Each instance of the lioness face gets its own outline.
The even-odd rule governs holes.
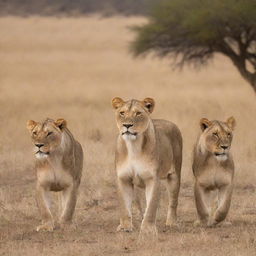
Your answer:
[[[233,136],[233,132],[235,125],[235,119],[231,116],[226,122],[216,121],[209,121],[209,120],[205,118],[201,119],[200,124],[201,128],[203,132],[200,139],[203,144],[204,148],[209,152],[213,154],[219,160],[226,160],[231,146]]]
[[[152,112],[155,104],[153,99],[147,98],[142,101],[134,100],[124,101],[120,98],[117,97],[112,100],[112,105],[115,110],[116,108],[116,120],[119,131],[121,136],[126,140],[134,140],[148,128],[150,118],[149,116]]]
[[[61,145],[62,137],[62,131],[63,129],[66,125],[66,121],[63,119],[59,119],[56,121],[49,119],[47,119],[42,123],[31,120],[27,122],[27,127],[31,134],[32,141],[34,145],[34,151],[36,158],[41,159],[46,158],[53,152]]]

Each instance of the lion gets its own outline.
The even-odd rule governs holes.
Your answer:
[[[165,120],[161,120],[151,119],[150,115],[153,111],[156,102],[151,98],[146,98],[141,101],[133,99],[126,101],[116,96],[112,101],[112,105],[116,112],[116,120],[119,131],[117,142],[115,158],[115,163],[117,175],[118,190],[120,195],[121,209],[120,224],[116,231],[122,231],[129,232],[133,230],[131,206],[134,196],[134,191],[136,187],[145,188],[146,202],[146,207],[140,230],[140,237],[142,234],[157,235],[156,218],[157,209],[159,204],[160,184],[161,179],[167,181],[167,187],[169,198],[166,225],[169,226],[175,225],[177,220],[177,209],[180,184],[182,157],[182,139],[181,132],[175,124]]]
[[[231,152],[230,151],[233,135],[233,131],[236,124],[234,117],[229,117],[226,122],[216,121],[217,120],[211,121],[205,118],[201,119],[200,124],[202,132],[200,135],[194,148],[193,161],[192,167],[195,179],[194,192],[196,206],[198,215],[198,219],[195,223],[196,226],[203,225],[210,227],[214,226],[226,219],[230,207],[233,187],[234,168],[234,164]],[[217,206],[214,199],[217,195]]]
[[[38,231],[53,231],[55,227],[53,216],[50,209],[50,202],[49,197],[50,191],[61,192],[61,209],[60,224],[64,225],[72,222],[72,217],[74,212],[77,199],[77,195],[82,173],[83,165],[83,151],[80,143],[75,140],[72,134],[67,127],[67,122],[63,119],[58,119],[55,121],[51,119],[47,119],[41,123],[31,120],[27,122],[27,127],[30,132],[33,144],[34,144],[34,152],[36,159],[37,185],[36,186],[36,197],[38,206],[42,219],[42,224],[35,229]]]

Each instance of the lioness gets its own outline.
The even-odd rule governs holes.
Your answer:
[[[166,225],[170,226],[176,222],[176,213],[180,184],[180,179],[182,159],[182,139],[180,131],[175,124],[165,120],[151,120],[150,115],[153,111],[155,104],[154,100],[150,98],[146,98],[142,101],[131,99],[133,100],[125,101],[117,97],[112,100],[112,105],[116,112],[116,120],[119,131],[119,135],[117,140],[116,155],[115,161],[118,180],[118,186],[121,197],[121,213],[120,224],[117,229],[119,231],[133,231],[131,208],[134,194],[134,186],[145,188],[146,200],[146,208],[141,226],[140,234],[157,234],[156,223],[156,214],[159,202],[160,180],[166,179],[168,187],[169,201]]]
[[[200,124],[202,131],[194,148],[193,167],[193,171],[195,178],[194,194],[199,220],[195,222],[195,225],[201,225],[213,226],[224,220],[226,217],[230,207],[233,185],[234,165],[230,149],[233,135],[232,135],[235,125],[235,118],[229,117],[226,122],[216,121],[217,120],[211,121],[205,118],[201,119]],[[217,192],[218,199],[217,204],[214,210],[214,198],[211,191]]]
[[[27,123],[27,127],[31,134],[32,141],[34,145],[34,151],[36,159],[37,182],[36,191],[36,196],[37,202],[42,218],[42,225],[38,226],[36,230],[52,231],[55,227],[53,217],[50,210],[49,192],[54,191],[56,192],[61,191],[61,204],[62,212],[60,218],[60,223],[63,224],[71,222],[77,199],[77,193],[82,173],[83,163],[83,151],[80,143],[76,141],[67,127],[67,122],[63,119],[59,119],[55,121],[51,119],[47,119],[41,123],[30,120]]]

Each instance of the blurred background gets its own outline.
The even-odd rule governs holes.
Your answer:
[[[148,24],[148,16],[157,0],[115,0],[111,1],[95,0],[74,1],[62,0],[51,1],[47,0],[36,1],[0,0],[0,121],[0,255],[17,255],[21,252],[25,255],[61,255],[125,255],[126,251],[135,255],[140,252],[143,256],[153,252],[168,255],[170,249],[176,250],[182,255],[213,255],[231,252],[235,255],[253,255],[256,244],[255,239],[256,224],[255,173],[255,158],[256,154],[255,137],[256,124],[255,113],[256,108],[255,93],[252,87],[239,73],[229,58],[220,53],[215,53],[207,65],[197,68],[186,66],[182,69],[173,69],[172,58],[158,58],[151,52],[143,58],[134,58],[131,49],[131,44],[139,34],[132,28]],[[140,221],[138,212],[134,208],[136,233],[125,236],[114,233],[118,222],[118,203],[116,194],[114,162],[115,140],[118,133],[110,100],[117,95],[124,99],[153,97],[157,103],[151,118],[163,118],[176,123],[181,130],[184,142],[182,180],[179,209],[181,228],[169,233],[162,232],[166,213],[166,197],[164,187],[158,218],[161,243],[153,248],[138,248],[135,242]],[[53,118],[65,118],[71,131],[84,148],[85,158],[84,171],[75,218],[78,228],[67,233],[58,230],[52,234],[38,234],[33,230],[40,220],[34,197],[35,180],[34,159],[29,133],[26,129],[26,120],[40,121],[48,117]],[[234,116],[237,122],[232,148],[236,168],[235,187],[230,217],[235,226],[210,230],[193,229],[192,223],[196,216],[193,198],[193,179],[191,167],[191,158],[193,146],[200,131],[199,120],[203,117],[225,121],[229,116]],[[191,254],[187,251],[189,246]]]
[[[39,0],[35,1],[31,0],[0,0],[0,13],[3,15],[19,15],[23,16],[30,15],[44,15],[48,16],[57,15],[82,16],[95,13],[100,14],[105,16],[120,15],[144,15],[148,13],[151,8],[151,4],[158,2],[157,0],[91,0],[57,0],[53,1],[49,0]]]

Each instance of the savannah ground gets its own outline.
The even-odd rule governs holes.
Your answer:
[[[256,255],[256,176],[255,172],[256,152],[255,139],[256,121],[255,117],[256,105],[256,95],[246,82],[241,78],[228,59],[218,56],[207,68],[197,71],[188,68],[181,72],[172,70],[167,60],[160,60],[153,58],[133,59],[128,52],[128,44],[133,38],[133,34],[128,27],[146,21],[142,18],[125,18],[117,17],[105,19],[93,16],[85,18],[46,18],[34,17],[26,18],[6,17],[0,19],[0,114],[1,120],[0,135],[0,255],[143,255],[212,255]],[[120,96],[126,99],[152,97],[157,101],[153,117],[171,120],[179,126],[182,132],[184,141],[182,179],[178,211],[180,227],[168,231],[164,229],[167,207],[167,196],[163,187],[157,221],[159,240],[157,244],[147,244],[141,247],[136,243],[140,221],[139,213],[134,206],[134,219],[136,231],[130,234],[116,233],[116,229],[119,219],[114,166],[114,148],[117,130],[110,102],[114,96]],[[74,218],[75,225],[65,230],[58,229],[51,233],[37,233],[34,228],[39,224],[40,219],[35,200],[35,174],[30,136],[26,128],[26,121],[30,119],[41,120],[47,117],[57,118],[64,117],[68,122],[68,126],[84,148],[85,164],[78,202]],[[233,151],[236,167],[235,187],[229,216],[232,226],[207,229],[193,227],[193,221],[197,218],[193,195],[193,178],[191,168],[191,152],[199,130],[199,121],[201,117],[224,120],[232,115],[238,120],[233,143]],[[52,206],[57,212],[57,203]],[[57,200],[57,196],[53,194],[53,199]]]

